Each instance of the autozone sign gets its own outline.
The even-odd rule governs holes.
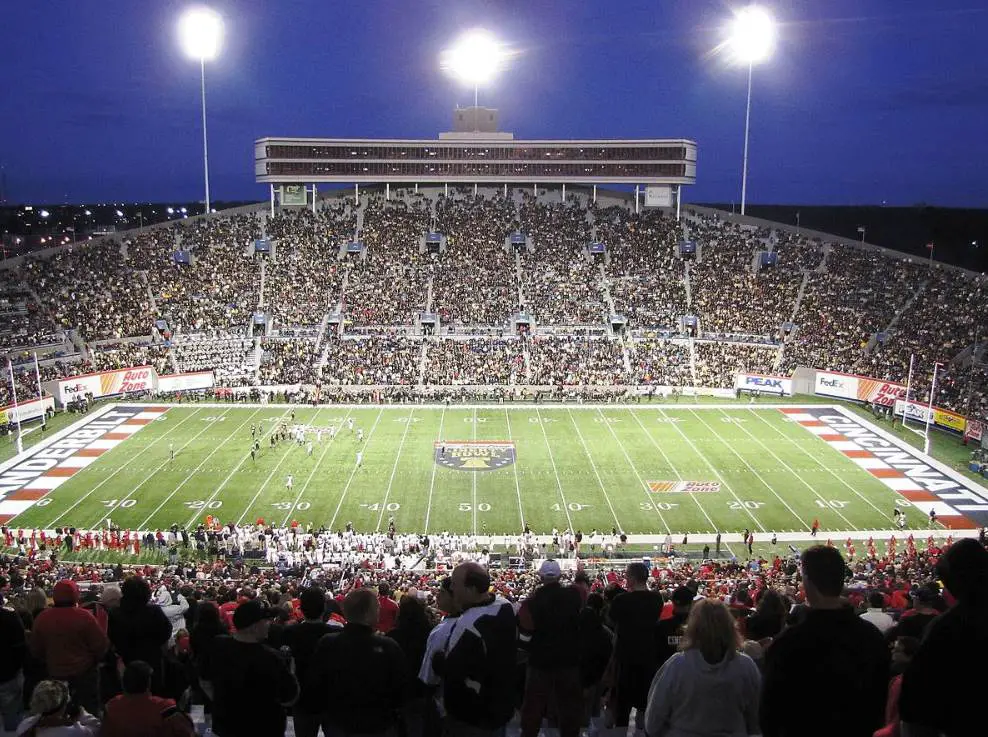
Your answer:
[[[763,391],[774,394],[779,394],[792,395],[792,382],[789,378],[769,375],[743,374],[737,374],[735,380],[735,388],[753,391]]]
[[[153,390],[157,385],[157,373],[151,366],[144,366],[90,374],[73,377],[57,382],[57,396],[63,405],[78,397],[92,394],[94,398]]]
[[[905,397],[905,386],[894,382],[880,380],[862,376],[823,371],[816,371],[815,394],[872,403],[884,406],[893,406],[896,399],[901,399]]]

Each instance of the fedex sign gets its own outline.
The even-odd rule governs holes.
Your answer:
[[[790,378],[767,375],[745,374],[737,374],[735,380],[735,388],[740,390],[751,391],[763,391],[771,394],[792,395],[792,382]]]
[[[815,383],[815,394],[846,399],[857,399],[858,380],[855,376],[821,371],[817,371]]]

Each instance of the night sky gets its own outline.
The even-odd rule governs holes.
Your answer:
[[[500,110],[501,127],[521,138],[687,137],[699,142],[698,184],[686,193],[687,200],[731,202],[739,197],[746,73],[713,53],[731,8],[727,3],[679,0],[451,1],[219,0],[210,4],[226,17],[226,45],[219,59],[206,67],[213,199],[262,199],[267,189],[253,182],[253,139],[266,135],[346,137],[435,137],[450,126],[452,107],[472,103],[472,94],[438,70],[439,53],[459,31],[485,26],[521,53],[480,100]],[[867,204],[983,206],[988,198],[988,43],[988,8],[975,0],[791,0],[768,4],[782,25],[776,55],[754,73],[749,201],[755,203]],[[33,0],[5,3],[0,34],[4,83],[0,91],[0,163],[4,166],[8,201],[25,202],[159,201],[202,198],[198,63],[184,58],[176,40],[175,22],[188,3],[168,0]]]

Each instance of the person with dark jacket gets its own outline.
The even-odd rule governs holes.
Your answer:
[[[118,608],[110,612],[108,632],[111,642],[125,665],[134,660],[142,660],[153,668],[152,693],[160,696],[163,692],[163,664],[164,648],[171,634],[171,624],[160,607],[151,603],[151,589],[146,580],[138,576],[125,579],[121,585],[121,600]]]
[[[672,595],[673,612],[671,617],[660,621],[657,626],[656,637],[656,664],[658,670],[673,655],[679,651],[682,638],[685,633],[686,626],[693,603],[695,593],[690,589],[684,586],[676,589]]]
[[[455,568],[451,577],[451,588],[458,615],[449,628],[444,646],[433,657],[433,669],[442,681],[443,704],[446,711],[445,737],[499,737],[515,712],[514,681],[517,647],[517,623],[513,608],[508,601],[492,593],[490,576],[484,567],[474,562],[463,562]]]
[[[580,631],[580,674],[584,703],[584,724],[597,728],[596,722],[600,716],[600,706],[604,688],[603,679],[612,656],[614,636],[612,631],[605,626],[603,617],[604,599],[600,594],[592,593],[587,596],[586,604],[580,613],[579,625]]]
[[[427,711],[430,706],[429,687],[418,679],[418,672],[424,657],[431,626],[425,607],[419,599],[413,596],[404,595],[398,605],[398,613],[395,627],[388,632],[387,636],[398,644],[405,656],[406,670],[406,681],[409,685],[409,689],[402,713],[406,737],[422,737],[427,719]]]
[[[109,643],[106,636],[91,613],[78,607],[79,593],[77,585],[72,580],[62,580],[55,584],[53,592],[54,606],[39,613],[34,622],[30,642],[31,653],[44,663],[47,676],[52,679],[68,682],[74,701],[91,714],[99,715],[99,691],[98,666],[107,650]]]
[[[300,696],[293,708],[293,718],[296,737],[316,737],[321,724],[320,705],[316,694],[310,693],[304,677],[308,672],[312,656],[316,649],[318,643],[323,636],[339,630],[326,623],[323,619],[326,609],[326,597],[325,590],[317,585],[304,589],[299,597],[301,610],[304,618],[302,622],[286,626],[283,630],[281,640],[290,650],[295,666],[295,671],[300,679]]]
[[[760,712],[763,737],[808,737],[840,735],[847,737],[870,737],[883,723],[889,678],[890,654],[883,637],[873,625],[860,619],[849,604],[841,598],[846,567],[840,553],[834,548],[818,545],[805,550],[802,555],[802,573],[808,608],[805,619],[779,634],[765,654],[762,696]],[[823,707],[808,709],[807,697]]]
[[[214,637],[200,665],[200,685],[213,701],[213,732],[220,737],[240,737],[245,734],[254,737],[284,737],[287,724],[285,707],[292,705],[298,699],[299,687],[286,658],[265,643],[270,629],[271,612],[257,599],[251,599],[239,605],[233,615],[234,634]]]
[[[903,737],[926,737],[930,735],[962,736],[984,734],[984,680],[962,664],[969,663],[974,668],[988,660],[988,551],[973,539],[962,539],[950,546],[937,563],[937,574],[957,603],[928,625],[918,650],[903,674],[899,704]]]
[[[616,596],[610,606],[609,617],[615,628],[616,637],[615,650],[615,686],[611,695],[615,727],[627,727],[632,707],[636,709],[636,723],[643,729],[644,714],[652,679],[657,669],[655,639],[657,626],[663,607],[662,594],[648,589],[648,570],[642,562],[628,564],[626,571],[626,581],[628,590]]]
[[[322,730],[328,735],[343,734],[378,735],[382,737],[396,737],[400,710],[407,692],[407,666],[401,649],[396,642],[375,632],[380,612],[378,596],[371,588],[361,588],[350,592],[345,598],[343,607],[347,623],[341,632],[324,635],[320,640],[313,655],[305,678],[307,691],[322,705]]]
[[[24,668],[28,654],[25,629],[20,616],[11,610],[0,608],[0,713],[1,723],[5,730],[13,732],[19,724],[23,709]]]
[[[583,715],[580,675],[579,621],[582,602],[581,592],[574,587],[560,585],[561,569],[557,561],[545,560],[538,571],[542,584],[522,602],[518,615],[519,640],[522,649],[528,656],[524,695],[521,711],[521,737],[536,737],[551,703],[555,706],[555,716],[562,737],[578,737]]]

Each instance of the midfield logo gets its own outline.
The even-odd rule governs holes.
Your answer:
[[[483,441],[451,441],[444,443],[434,443],[434,457],[437,464],[454,470],[473,471],[491,471],[501,469],[516,462],[516,450],[513,442]]]

